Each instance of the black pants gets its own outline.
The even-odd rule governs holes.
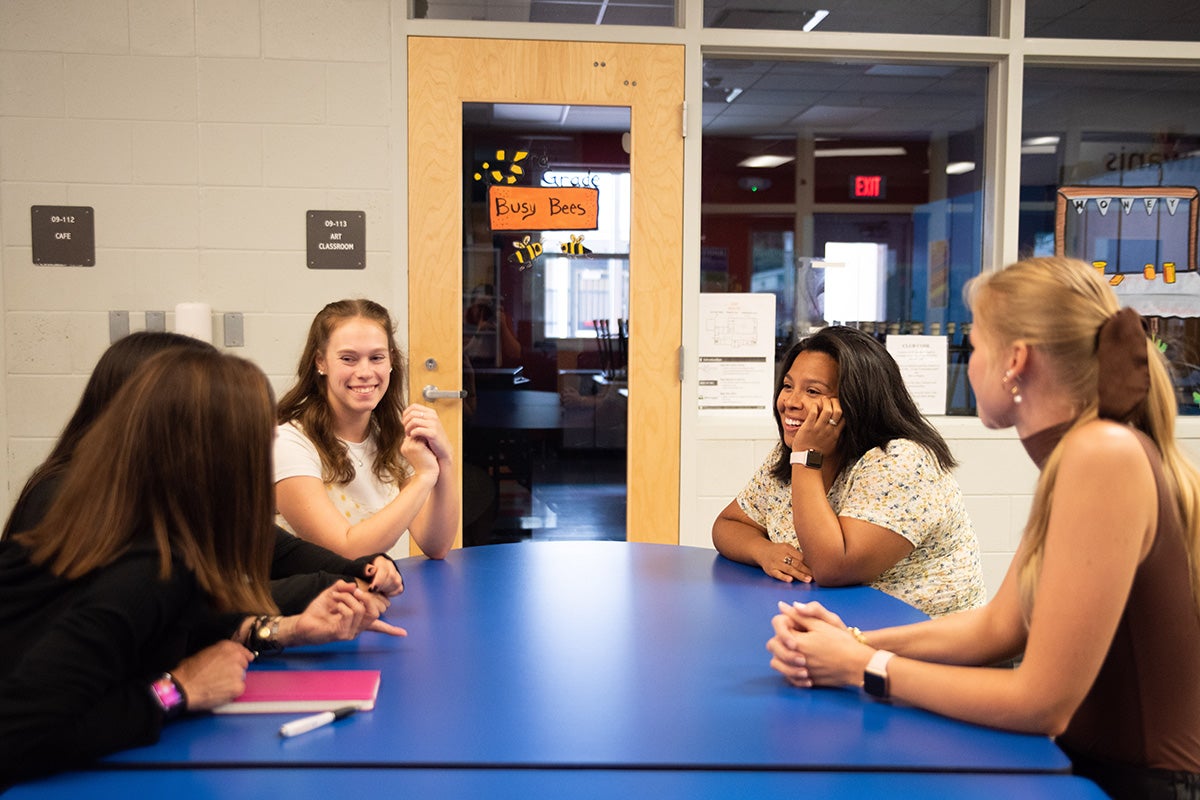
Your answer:
[[[1120,800],[1200,800],[1200,773],[1167,770],[1135,766],[1103,759],[1090,757],[1063,748],[1072,761],[1072,772],[1093,781],[1111,797]]]

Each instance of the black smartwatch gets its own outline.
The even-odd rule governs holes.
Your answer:
[[[876,698],[885,700],[889,698],[890,689],[887,666],[894,653],[884,650],[877,650],[868,662],[865,668],[863,678],[863,689],[869,695]]]

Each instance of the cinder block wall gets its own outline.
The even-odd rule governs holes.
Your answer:
[[[2,268],[4,385],[0,429],[7,446],[4,509],[63,425],[96,359],[109,342],[109,311],[128,311],[132,331],[144,328],[146,311],[166,311],[166,327],[173,330],[176,303],[203,302],[213,307],[213,342],[223,345],[223,314],[242,313],[245,345],[232,351],[258,362],[279,390],[289,385],[311,316],[329,300],[367,295],[387,305],[405,326],[403,250],[396,247],[393,159],[404,159],[393,138],[404,134],[393,127],[392,5],[386,0],[3,0],[0,9],[0,260]],[[95,209],[96,265],[90,268],[35,266],[31,258],[31,205],[91,206]],[[363,210],[366,215],[366,270],[309,270],[305,260],[305,212],[310,209]]]

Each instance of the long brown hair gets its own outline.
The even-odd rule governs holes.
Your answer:
[[[374,474],[381,481],[402,485],[406,477],[405,462],[399,452],[405,434],[401,416],[406,403],[403,385],[406,373],[403,359],[395,341],[394,326],[386,307],[367,299],[347,299],[327,304],[313,319],[297,370],[297,382],[279,402],[277,416],[280,425],[296,421],[316,447],[322,462],[323,480],[327,483],[347,484],[355,478],[355,472],[346,447],[335,435],[333,413],[328,401],[326,378],[317,372],[317,357],[325,352],[334,331],[343,324],[355,318],[361,318],[379,325],[386,334],[388,351],[393,370],[388,387],[370,417],[369,433],[374,436],[378,448],[373,467]]]
[[[186,335],[170,332],[137,331],[117,340],[103,353],[93,369],[76,409],[60,434],[50,454],[31,474],[21,492],[5,525],[0,539],[10,535],[14,521],[23,519],[33,493],[41,484],[58,479],[66,469],[80,440],[135,370],[152,356],[165,350],[176,348],[209,352],[218,352],[211,344]]]
[[[273,509],[271,457],[274,432],[271,389],[263,373],[249,361],[215,352],[171,350],[150,358],[133,374],[77,445],[56,500],[41,524],[13,538],[30,548],[32,561],[67,579],[76,579],[113,562],[138,541],[151,541],[159,553],[161,577],[171,575],[173,557],[183,562],[220,611],[272,613],[277,609],[269,594]]]
[[[1097,417],[1098,363],[1096,348],[1098,328],[1119,309],[1118,299],[1094,268],[1080,260],[1060,258],[1028,258],[997,272],[982,274],[969,282],[965,292],[975,317],[984,319],[1001,347],[1021,339],[1038,350],[1049,360],[1060,383],[1075,401],[1077,427]],[[1132,413],[1130,422],[1154,441],[1161,455],[1165,480],[1182,516],[1195,601],[1200,609],[1200,471],[1184,456],[1175,439],[1176,402],[1166,360],[1147,336],[1146,345],[1151,386],[1147,398]],[[1043,466],[1019,552],[1022,594],[1027,613],[1032,607],[1033,590],[1040,567],[1055,480],[1061,457],[1061,446],[1056,447]]]

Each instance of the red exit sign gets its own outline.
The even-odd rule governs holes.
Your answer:
[[[883,199],[886,195],[886,177],[879,175],[853,175],[851,179],[851,194],[852,198]]]

